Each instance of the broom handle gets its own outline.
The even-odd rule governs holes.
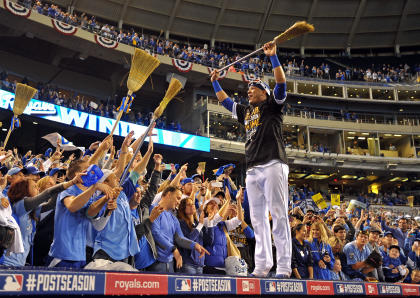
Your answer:
[[[121,177],[120,181],[120,185],[121,187],[126,178],[128,174],[128,172],[132,165],[136,156],[140,150],[140,149],[143,144],[145,139],[148,135],[153,125],[157,119],[157,118],[153,116],[150,123],[145,132],[142,136],[141,140],[139,144],[134,153],[132,158],[126,167]]]
[[[263,50],[263,47],[262,47],[258,49],[239,59],[217,70],[218,71],[220,72],[226,69],[227,69],[233,65],[244,60],[244,59],[248,59],[247,58],[252,56]]]
[[[113,136],[115,130],[123,114],[128,103],[128,97],[132,95],[133,92],[129,90],[128,92],[127,99],[124,104],[124,108],[123,106],[121,110],[120,110],[116,120],[110,133],[110,136]]]
[[[11,126],[9,129],[3,145],[3,148],[6,149],[6,146],[8,142],[9,137],[10,137],[12,129],[11,131]]]

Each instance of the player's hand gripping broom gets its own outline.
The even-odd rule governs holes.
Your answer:
[[[148,135],[153,125],[160,116],[161,116],[169,102],[172,100],[181,89],[182,85],[180,81],[174,78],[172,78],[170,82],[167,90],[163,99],[159,105],[155,110],[152,118],[148,127],[145,132],[142,136],[141,140],[134,153],[133,156],[123,173],[120,182],[121,186],[125,180],[127,176],[128,172],[132,165],[134,160],[138,153],[145,139]]]
[[[314,26],[304,21],[299,21],[301,22],[297,22],[285,31],[279,35],[274,38],[271,42],[271,43],[275,43],[278,45],[296,37],[297,37],[306,33],[313,32],[314,30]],[[233,65],[256,54],[261,51],[263,51],[263,47],[261,47],[253,52],[237,60],[232,63],[221,68],[217,71],[222,71],[225,69],[227,69]]]
[[[16,128],[20,126],[20,121],[17,117],[22,114],[31,99],[36,93],[37,89],[24,84],[18,83],[16,86],[15,98],[13,107],[13,111],[14,115],[12,119],[10,128],[5,139],[3,147],[6,148],[7,143],[12,131]]]
[[[119,108],[118,107],[119,112],[116,120],[110,134],[112,136],[124,112],[128,113],[129,109],[134,97],[133,93],[139,90],[143,85],[147,79],[160,63],[158,59],[144,51],[136,48],[133,56],[130,70],[129,75],[127,81],[127,86],[128,90],[127,97],[124,98]]]

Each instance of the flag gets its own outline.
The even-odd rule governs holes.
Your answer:
[[[331,194],[331,204],[332,206],[336,206],[340,207],[340,194]]]
[[[134,93],[133,95],[129,96],[123,98],[121,103],[117,110],[120,111],[124,109],[125,114],[130,112],[130,108],[134,98],[136,98],[135,97]],[[127,99],[128,97],[128,101],[127,104],[125,103]]]
[[[71,141],[69,141],[62,136],[58,133],[52,133],[41,137],[44,139],[48,141],[55,147],[57,146],[57,140],[59,140],[60,147],[65,151],[73,151],[78,149],[78,147],[74,145]]]
[[[315,202],[319,209],[323,210],[324,209],[328,207],[327,203],[326,203],[324,198],[323,197],[320,193],[318,193],[314,195],[313,194],[312,198],[314,202]]]
[[[11,131],[12,131],[16,128],[17,128],[21,127],[21,123],[19,118],[17,116],[13,116],[13,117],[11,121]]]

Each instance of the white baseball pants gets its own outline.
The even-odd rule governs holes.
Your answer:
[[[253,167],[247,171],[246,184],[247,191],[250,209],[250,216],[256,239],[255,260],[255,268],[253,274],[259,277],[266,277],[273,265],[272,240],[269,219],[269,212],[271,213],[273,224],[272,231],[277,257],[277,267],[276,274],[291,275],[292,242],[291,233],[288,217],[288,179],[289,169],[288,165],[275,161],[271,161],[264,165]]]

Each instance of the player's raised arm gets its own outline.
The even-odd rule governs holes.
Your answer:
[[[275,100],[277,104],[281,104],[285,101],[286,97],[286,79],[285,74],[277,56],[276,49],[276,43],[269,42],[264,45],[264,51],[265,55],[269,57],[271,62],[276,83],[276,85],[273,91]]]
[[[223,106],[231,112],[233,111],[234,102],[232,100],[222,88],[218,82],[219,74],[217,70],[213,70],[211,74],[211,81],[218,100]]]

